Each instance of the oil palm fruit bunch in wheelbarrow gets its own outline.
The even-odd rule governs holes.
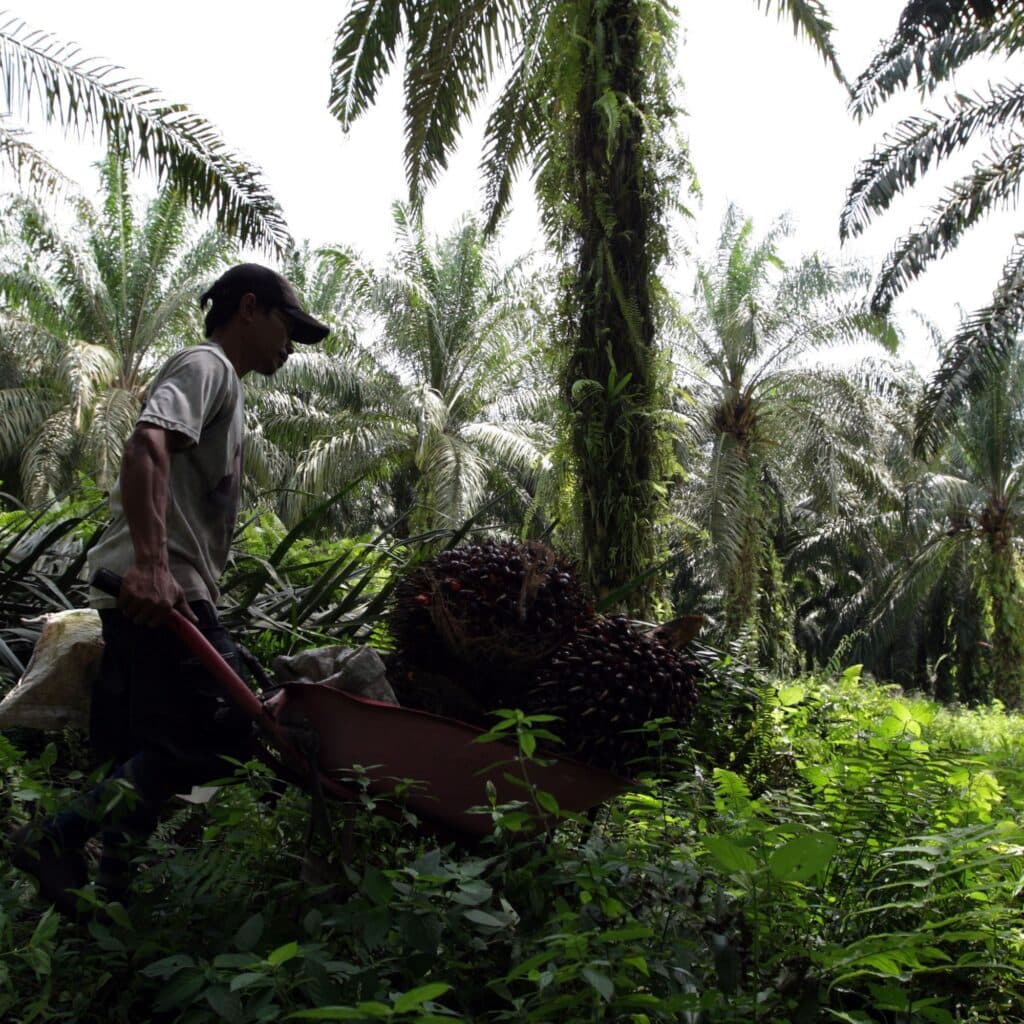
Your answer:
[[[447,549],[409,574],[397,587],[390,626],[404,656],[420,670],[433,670],[450,676],[471,691],[486,691],[498,675],[507,687],[523,679],[525,671],[541,661],[574,635],[578,626],[593,617],[593,604],[586,595],[571,564],[538,542],[491,541]]]
[[[396,588],[390,624],[399,649],[389,662],[389,678],[401,703],[482,726],[492,724],[491,711],[516,706],[529,713],[550,713],[559,717],[550,727],[563,742],[556,750],[592,765],[630,775],[646,752],[646,738],[638,731],[648,720],[667,717],[680,724],[688,721],[696,701],[697,665],[658,640],[639,632],[623,617],[599,617],[572,564],[539,542],[491,541],[448,549],[410,573]]]

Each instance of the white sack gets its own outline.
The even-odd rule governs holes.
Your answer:
[[[98,612],[93,609],[72,609],[42,616],[43,630],[23,676],[0,704],[0,729],[22,727],[50,730],[71,726],[88,727],[92,685],[98,674],[103,646],[101,624]]]

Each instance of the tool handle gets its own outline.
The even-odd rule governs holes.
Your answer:
[[[91,581],[91,585],[109,595],[115,597],[119,596],[122,583],[122,577],[108,569],[100,568],[94,575]]]
[[[269,712],[266,707],[234,671],[196,626],[175,610],[171,610],[166,625],[176,633],[182,641],[220,685],[226,697],[253,722],[272,741],[291,764],[306,765],[308,760],[296,747],[291,737]],[[112,596],[119,596],[123,578],[110,570],[100,568],[91,579],[92,586]],[[354,798],[355,792],[327,775],[321,775],[321,784],[333,795],[349,800]]]

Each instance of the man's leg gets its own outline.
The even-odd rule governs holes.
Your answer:
[[[129,889],[133,846],[154,831],[160,810],[173,793],[187,793],[192,786],[230,774],[230,768],[215,751],[223,750],[239,760],[248,757],[248,723],[219,724],[223,705],[213,695],[219,689],[173,633],[163,628],[150,629],[135,625],[115,611],[102,611],[105,647],[102,672],[110,692],[101,706],[101,722],[94,714],[91,739],[104,738],[99,754],[108,757],[134,738],[136,751],[109,777],[55,816],[18,830],[12,837],[11,863],[38,878],[41,893],[63,912],[73,914],[77,901],[67,890],[84,887],[88,878],[82,848],[93,835],[103,832],[99,883],[111,900],[123,901]],[[242,671],[236,648],[208,603],[192,604],[203,633],[238,671]],[[114,730],[96,727],[116,722]]]
[[[140,846],[155,830],[161,810],[172,796],[189,792],[192,787],[230,774],[230,766],[216,754],[185,761],[160,748],[147,748],[136,755],[121,768],[121,776],[131,784],[132,792],[128,794],[119,813],[113,811],[102,823],[102,850],[96,884],[108,901],[127,904],[133,873],[133,858]]]
[[[133,852],[155,830],[161,809],[175,793],[186,793],[194,786],[230,774],[230,765],[214,752],[185,760],[156,747],[142,750],[95,787],[75,800],[69,807],[44,821],[26,826],[12,835],[11,863],[37,878],[41,894],[65,913],[74,915],[77,901],[67,890],[85,887],[88,877],[82,850],[89,839],[102,832],[103,845],[97,882],[108,901],[126,902],[130,888]]]

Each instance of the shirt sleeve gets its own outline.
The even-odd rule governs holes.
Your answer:
[[[194,443],[198,442],[203,429],[215,418],[222,408],[230,387],[229,370],[215,354],[197,346],[174,355],[161,371],[148,396],[138,421],[148,423],[182,434]]]

